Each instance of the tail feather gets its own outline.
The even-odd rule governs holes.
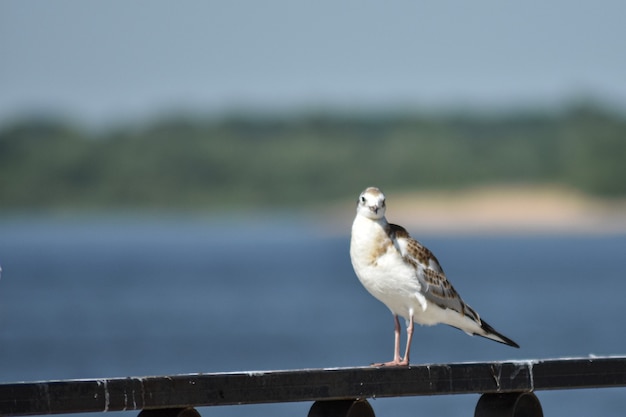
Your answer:
[[[515,342],[509,338],[503,335],[497,331],[485,321],[481,319],[481,327],[485,334],[475,333],[478,335],[495,341],[501,343],[517,348],[521,347]]]

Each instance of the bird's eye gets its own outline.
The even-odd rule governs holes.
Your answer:
[[[384,199],[382,202],[382,205],[380,206],[385,207],[386,205],[386,203]]]
[[[366,200],[364,196],[361,196],[360,199],[361,202],[364,203],[365,203]]]

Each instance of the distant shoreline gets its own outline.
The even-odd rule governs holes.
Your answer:
[[[426,234],[435,235],[551,235],[560,234],[615,235],[626,234],[626,199],[605,199],[594,197],[566,188],[554,186],[502,186],[468,188],[454,191],[422,191],[410,193],[385,191],[387,198],[387,218],[390,222],[402,225],[415,237]],[[181,219],[207,225],[247,225],[242,227],[261,225],[284,225],[289,229],[302,227],[301,232],[311,231],[328,236],[348,236],[355,211],[356,193],[354,198],[311,205],[265,207],[254,209],[249,207],[177,209],[145,208],[84,210],[76,208],[42,210],[0,211],[0,224],[30,222],[34,219],[54,219],[59,222],[75,223],[108,222],[112,224],[137,224],[155,222],[176,224]]]
[[[591,197],[578,192],[560,187],[540,186],[494,186],[470,188],[458,191],[436,191],[409,193],[386,193],[388,205],[387,217],[390,222],[403,225],[413,234],[534,234],[626,234],[626,200],[609,200]],[[345,216],[346,211],[353,217],[353,209],[347,209],[345,204],[341,204],[342,213],[338,214],[339,207],[332,208],[334,219],[339,220]]]

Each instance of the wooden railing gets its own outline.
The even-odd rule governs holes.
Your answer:
[[[626,357],[592,357],[562,359],[419,365],[407,367],[369,367],[175,375],[167,376],[25,382],[0,384],[0,416],[15,416],[141,410],[140,417],[199,417],[195,407],[247,404],[312,401],[309,417],[331,416],[336,417],[374,416],[367,398],[482,393],[474,416],[542,416],[542,409],[534,391],[583,388],[626,387]]]

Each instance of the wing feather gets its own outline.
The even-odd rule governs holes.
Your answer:
[[[432,252],[418,241],[412,238],[404,228],[398,225],[390,224],[387,232],[395,247],[401,254],[405,262],[409,263],[416,268],[416,278],[422,286],[422,293],[427,300],[441,307],[454,310],[480,323],[480,319],[477,313],[463,301],[446,277],[444,272],[439,262]]]

